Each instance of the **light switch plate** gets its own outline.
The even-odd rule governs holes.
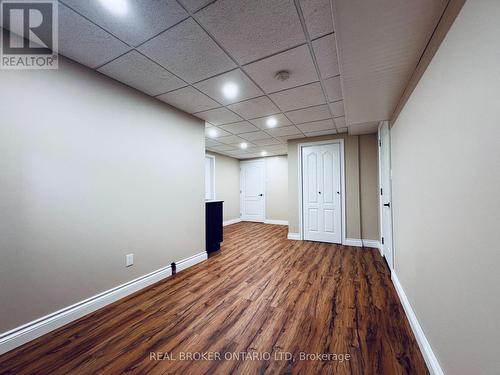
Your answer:
[[[127,254],[126,257],[126,267],[129,267],[133,265],[134,263],[134,254]]]

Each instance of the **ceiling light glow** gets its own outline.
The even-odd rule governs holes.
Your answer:
[[[240,144],[240,148],[242,149],[246,149],[248,146],[248,144],[243,142],[243,143]]]
[[[237,97],[239,92],[239,86],[232,82],[227,82],[222,88],[222,92],[223,94],[226,98],[231,100],[236,98]]]
[[[128,0],[100,0],[101,4],[109,11],[114,14],[121,16],[127,15],[128,11]]]
[[[210,132],[208,132],[210,137],[217,137],[218,133],[216,129],[214,128],[213,128],[208,131]]]
[[[267,156],[267,151],[261,151],[261,156]]]
[[[276,118],[272,117],[271,117],[267,119],[266,124],[269,127],[275,127],[277,125],[277,121]]]

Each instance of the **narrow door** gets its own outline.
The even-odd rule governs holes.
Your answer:
[[[240,176],[241,198],[240,207],[241,205],[241,219],[244,221],[249,221],[264,222],[265,216],[265,169],[263,160],[255,160],[257,161],[241,162],[240,167]]]
[[[337,142],[332,144],[302,147],[302,171],[303,207],[304,239],[308,240],[333,243],[342,243],[341,226],[341,169],[340,146]]]
[[[393,269],[393,242],[392,219],[391,174],[390,147],[390,131],[388,123],[386,122],[379,128],[379,150],[380,164],[380,201],[381,223],[381,243],[382,251],[390,268]]]

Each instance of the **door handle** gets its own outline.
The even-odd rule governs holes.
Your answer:
[[[390,202],[388,203],[382,204],[386,207],[390,207]]]

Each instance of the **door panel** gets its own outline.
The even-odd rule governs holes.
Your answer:
[[[319,228],[318,226],[319,222],[318,214],[319,215],[318,209],[312,208],[308,210],[309,216],[309,231],[314,232],[318,232]]]
[[[303,215],[303,231],[304,239],[308,240],[335,243],[341,243],[342,239],[341,232],[341,206],[340,183],[341,178],[340,151],[340,145],[336,143],[325,145],[302,147],[302,157],[303,205],[302,209]]]
[[[335,211],[333,210],[325,209],[324,212],[324,231],[330,233],[334,233],[335,231],[335,217],[334,219]]]
[[[265,217],[265,169],[263,159],[250,162],[242,162],[240,165],[241,170],[240,175],[241,203],[240,201],[241,213],[241,219],[245,221],[254,221],[263,222]]]

